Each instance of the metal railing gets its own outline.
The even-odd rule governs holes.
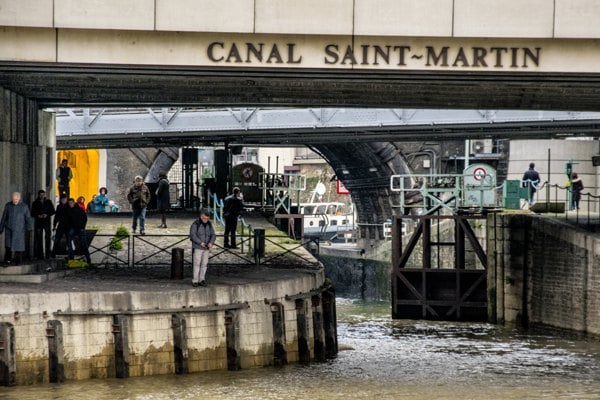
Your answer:
[[[139,235],[132,235],[119,238],[112,234],[96,234],[89,244],[89,249],[93,264],[108,267],[139,267],[166,266],[171,264],[172,250],[176,248],[183,248],[184,252],[183,262],[185,266],[191,266],[193,262],[193,251],[188,235],[183,234]],[[283,235],[264,235],[265,248],[261,251],[255,247],[256,234],[249,229],[246,235],[237,237],[237,243],[238,247],[234,249],[224,247],[224,234],[218,235],[210,254],[210,265],[281,265],[298,266],[298,264],[313,266],[319,262],[311,258],[305,253],[298,251],[302,246],[317,258],[319,254],[319,240],[314,238],[308,238],[301,240],[293,240]],[[115,239],[122,245],[118,251],[113,246]]]
[[[579,207],[576,207],[573,198],[573,190],[569,187],[545,182],[537,187],[537,191],[535,195],[536,203],[547,204],[553,204],[546,206],[546,213],[553,214],[556,218],[564,216],[565,221],[582,226],[595,227],[600,225],[600,195],[595,195],[588,192],[580,192],[580,199],[578,203]],[[539,200],[539,192],[548,185],[547,193],[550,193],[550,198],[545,200]],[[557,205],[564,205],[564,211]],[[553,208],[553,212],[549,209]]]

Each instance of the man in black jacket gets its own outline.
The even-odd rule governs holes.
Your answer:
[[[34,249],[35,257],[39,259],[48,258],[50,257],[51,247],[51,218],[55,213],[55,209],[53,204],[50,200],[46,198],[46,192],[43,190],[38,190],[38,198],[32,203],[31,214],[34,220]]]
[[[236,233],[238,217],[243,209],[244,205],[240,195],[240,188],[234,187],[232,195],[226,197],[224,201],[223,211],[223,215],[225,222],[224,247],[233,249],[237,248],[236,243]],[[231,236],[231,247],[229,240]]]
[[[91,264],[91,260],[89,252],[85,229],[87,222],[87,216],[84,210],[76,204],[74,198],[68,198],[68,204],[67,217],[69,232],[67,236],[68,244],[67,244],[69,259],[74,259],[74,250],[72,246],[72,242],[75,237],[77,237],[79,241],[80,247],[84,254],[88,264]]]
[[[67,215],[68,207],[68,199],[66,195],[61,195],[59,200],[59,204],[57,205],[53,222],[54,240],[51,256],[53,259],[56,255],[56,252],[62,238],[67,237],[69,229],[68,224]]]
[[[524,174],[522,179],[523,187],[529,187],[529,196],[528,200],[529,206],[533,205],[534,201],[534,195],[537,190],[537,186],[540,182],[540,178],[539,174],[535,169],[535,165],[533,162],[529,164],[529,168]]]

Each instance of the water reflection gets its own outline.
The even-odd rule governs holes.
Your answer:
[[[171,376],[100,381],[70,382],[63,385],[0,389],[0,399],[301,399],[561,399],[600,399],[600,343],[595,340],[541,332],[527,333],[486,324],[434,323],[419,321],[391,321],[388,304],[361,305],[348,301],[338,301],[339,341],[343,350],[337,359],[307,367],[293,365],[282,368],[264,368],[234,372],[220,371],[183,376]]]

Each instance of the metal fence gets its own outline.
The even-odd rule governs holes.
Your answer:
[[[536,204],[546,204],[544,211],[549,214],[553,214],[557,218],[564,218],[565,221],[579,225],[595,229],[600,223],[600,196],[587,192],[581,192],[578,207],[573,200],[574,193],[570,187],[546,183],[537,187],[536,198],[542,190],[546,189],[546,196],[549,200],[541,200]]]
[[[237,248],[233,249],[224,247],[224,235],[217,235],[217,239],[211,251],[209,261],[211,265],[261,265],[312,266],[318,264],[319,246],[319,239],[309,238],[301,240],[293,240],[285,236],[259,234],[247,231],[242,235],[237,236]],[[148,235],[132,235],[119,238],[108,234],[96,234],[88,245],[93,264],[108,267],[138,267],[167,266],[171,264],[172,250],[176,248],[182,248],[184,252],[183,263],[187,266],[191,266],[193,261],[193,252],[188,235],[180,234]],[[263,237],[262,246],[257,246],[256,237]],[[114,246],[115,242],[119,242],[121,246]]]

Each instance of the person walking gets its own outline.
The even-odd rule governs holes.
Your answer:
[[[61,195],[58,203],[53,221],[53,225],[54,239],[53,247],[51,253],[52,258],[56,257],[56,252],[58,248],[63,237],[67,237],[69,230],[67,214],[69,205],[68,204],[68,199],[65,195]]]
[[[55,208],[53,204],[46,196],[46,192],[43,190],[38,190],[38,197],[32,204],[31,212],[34,222],[34,253],[36,258],[39,259],[50,258],[51,250],[51,218],[55,213]]]
[[[145,235],[145,225],[146,209],[151,197],[150,191],[144,182],[142,177],[138,175],[134,178],[134,183],[130,188],[127,195],[128,202],[131,204],[133,213],[132,230],[135,235],[138,223],[139,218],[140,234]]]
[[[209,259],[209,254],[210,250],[213,246],[216,239],[216,235],[213,227],[210,221],[210,214],[207,210],[202,210],[198,219],[191,224],[189,237],[192,243],[193,259],[193,272],[192,285],[193,287],[202,286],[206,286],[205,278]]]
[[[70,197],[70,181],[72,180],[73,176],[71,168],[68,165],[68,159],[63,159],[60,166],[56,169],[56,179],[58,180],[59,196],[64,194],[68,197],[66,198]]]
[[[93,213],[105,213],[107,207],[109,203],[109,199],[107,195],[108,192],[106,187],[101,187],[99,190],[99,194],[95,195],[93,199],[91,208]]]
[[[157,200],[157,208],[161,215],[161,225],[159,225],[159,228],[167,228],[166,219],[166,213],[170,208],[170,195],[169,190],[170,184],[167,178],[166,173],[162,172],[159,175],[158,187],[156,192]]]
[[[581,178],[579,178],[577,173],[573,173],[571,182],[572,198],[572,205],[571,209],[580,209],[579,205],[581,198],[581,192],[583,191],[584,187],[583,183]]]
[[[4,261],[8,264],[13,263],[17,266],[22,260],[22,255],[26,248],[26,234],[32,230],[31,217],[30,211],[27,205],[23,203],[19,192],[12,193],[12,201],[6,204],[0,222],[0,234],[5,233],[5,254]]]
[[[244,207],[243,201],[240,196],[240,188],[235,187],[232,194],[224,199],[223,214],[225,222],[224,245],[225,248],[237,249],[236,240],[236,233],[238,218]]]
[[[67,242],[68,256],[71,261],[74,257],[73,239],[78,238],[80,248],[85,256],[87,264],[91,266],[91,261],[85,229],[87,224],[87,216],[84,210],[76,204],[74,198],[68,198],[68,207],[66,215],[68,227]]]
[[[535,169],[535,165],[532,161],[529,165],[529,169],[524,173],[522,180],[523,187],[529,187],[529,194],[528,203],[531,207],[534,203],[534,195],[537,189],[537,185],[540,183],[540,178],[539,174]]]

